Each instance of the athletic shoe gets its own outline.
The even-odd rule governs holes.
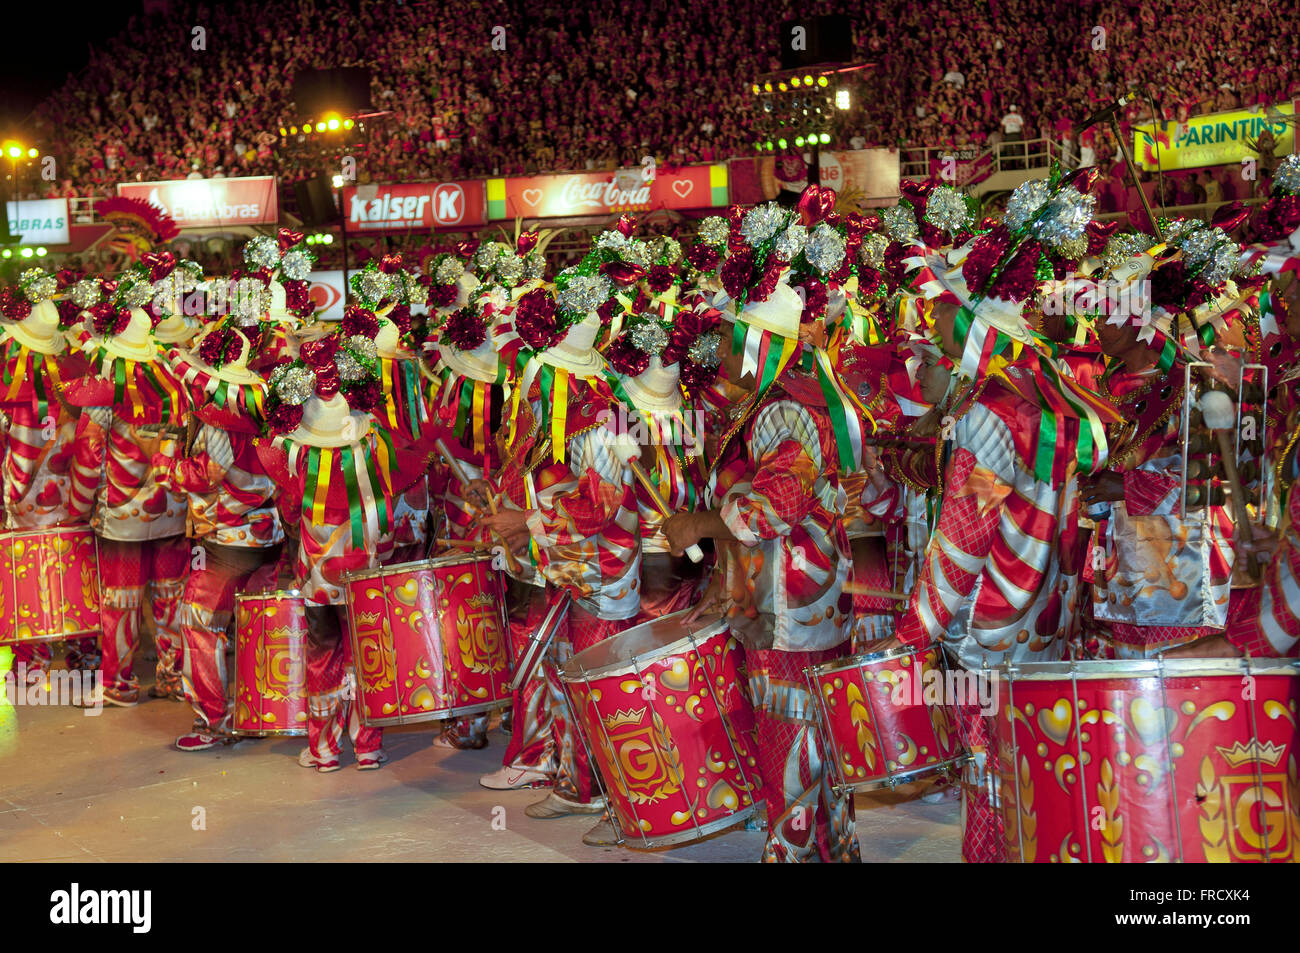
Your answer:
[[[79,707],[88,708],[110,706],[127,708],[136,706],[139,702],[139,693],[138,688],[123,690],[106,686],[100,686],[87,697],[83,698]]]
[[[339,770],[340,766],[337,756],[329,760],[323,761],[317,760],[311,753],[310,747],[306,747],[301,751],[298,762],[301,766],[308,767],[313,767],[320,773],[327,773]]]
[[[515,790],[550,787],[553,783],[553,778],[547,773],[530,768],[521,768],[509,766],[504,766],[495,772],[482,776],[478,783],[485,788],[496,790]]]
[[[175,747],[182,751],[200,751],[231,744],[235,740],[221,735],[214,735],[196,732],[176,738]]]
[[[616,846],[622,843],[613,825],[606,815],[582,837],[583,845],[594,847]]]
[[[480,750],[489,746],[489,741],[485,734],[474,734],[464,735],[460,733],[458,726],[454,725],[442,730],[434,739],[432,743],[434,747],[458,750]]]
[[[935,781],[928,791],[920,796],[921,801],[928,804],[933,804],[958,801],[960,797],[960,787],[946,778],[942,777]]]
[[[544,800],[525,807],[525,815],[535,819],[548,819],[576,815],[592,815],[602,813],[606,808],[604,796],[597,796],[587,803],[574,802],[552,792]]]
[[[357,755],[357,766],[358,770],[376,770],[380,768],[382,764],[389,760],[385,752],[381,749],[376,751]]]

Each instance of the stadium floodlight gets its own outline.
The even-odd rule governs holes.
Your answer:
[[[802,147],[804,144],[804,136],[798,136],[795,140],[796,147]]]
[[[8,248],[4,248],[3,251],[0,251],[0,257],[3,257],[4,259],[8,259],[12,257],[12,249]]]
[[[778,87],[779,91],[784,93],[788,91],[788,85],[784,82],[779,82]]]
[[[286,128],[282,126],[280,129],[280,134],[282,138],[286,138],[289,134]]]
[[[848,88],[839,88],[836,93],[835,104],[838,109],[843,110],[847,110],[851,108],[851,97]]]
[[[804,75],[803,81],[805,85],[810,86],[813,84],[813,79],[811,75]]]
[[[24,258],[31,258],[34,253],[33,249],[29,247],[24,247],[21,251],[21,256]]]
[[[792,87],[798,88],[800,85],[800,80],[798,76],[792,76],[790,82]]]
[[[773,84],[769,81],[764,82],[764,91],[770,93],[773,91]]]
[[[343,178],[341,174],[335,174],[332,178],[332,183],[334,188],[342,188],[344,182]]]
[[[354,121],[351,119],[345,119],[343,122],[343,127],[348,130],[352,129],[354,125]]]
[[[22,151],[21,147],[15,145],[9,147],[7,151],[10,158],[16,160],[22,157]]]
[[[328,119],[328,127],[330,131],[335,131],[339,129],[341,124],[339,119],[335,118]]]
[[[297,125],[289,127],[289,135],[296,135],[298,131]]]
[[[824,132],[820,134],[820,142],[824,145],[829,144],[830,140],[830,136],[829,133]]]
[[[39,153],[37,149],[33,147],[34,148],[29,148],[27,154],[29,158],[36,158]]]
[[[44,257],[47,253],[47,249],[42,246],[36,248],[35,253],[37,257]]]
[[[825,88],[828,84],[828,78],[824,75],[819,76],[817,82],[819,86]]]
[[[778,140],[777,146],[782,150],[785,150],[787,147],[787,141],[784,137]]]
[[[755,95],[759,95],[761,91],[760,87],[756,82],[752,86],[752,91]]]

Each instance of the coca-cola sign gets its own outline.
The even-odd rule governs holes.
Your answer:
[[[484,184],[482,180],[468,180],[459,182],[437,183],[374,184],[345,187],[343,191],[344,213],[349,231],[429,230],[435,228],[473,227],[485,224],[484,205]]]
[[[488,180],[489,218],[496,219],[520,217],[535,218],[603,215],[627,211],[638,212],[662,208],[679,209],[720,207],[728,204],[727,171],[724,165],[687,166],[668,170],[648,162],[643,167],[613,172],[574,173]]]
[[[276,224],[279,216],[275,177],[270,176],[218,179],[189,179],[154,182],[135,182],[121,183],[117,186],[118,196],[141,199],[165,211],[180,228],[215,228],[233,225]]]

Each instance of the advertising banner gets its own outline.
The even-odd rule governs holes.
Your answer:
[[[1139,167],[1147,171],[1185,169],[1238,163],[1247,158],[1256,158],[1260,136],[1269,131],[1274,139],[1274,155],[1281,156],[1294,152],[1294,128],[1285,120],[1295,115],[1293,103],[1275,106],[1274,122],[1262,111],[1239,110],[1194,117],[1184,123],[1161,121],[1154,132],[1150,123],[1134,127],[1134,156]]]
[[[722,207],[729,203],[727,166],[723,164],[679,167],[671,170],[651,165],[612,172],[589,172],[488,179],[487,184],[490,219],[601,216],[629,211],[644,212],[664,208],[680,210]]]
[[[69,243],[70,237],[68,202],[66,198],[7,201],[7,210],[10,233],[21,236],[21,245],[60,245]]]
[[[117,186],[118,196],[144,200],[167,212],[180,228],[216,228],[226,226],[277,225],[279,215],[275,176],[259,176],[217,179],[187,179],[156,182],[137,182],[121,183]]]
[[[343,189],[344,213],[349,231],[386,231],[431,230],[437,228],[477,227],[487,223],[484,180],[467,180],[457,182],[435,183],[376,184],[347,186]]]

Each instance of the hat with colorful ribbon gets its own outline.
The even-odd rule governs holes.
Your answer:
[[[260,433],[264,425],[268,382],[247,367],[253,350],[250,340],[234,319],[229,318],[208,327],[191,348],[174,350],[171,356],[173,370],[190,389],[190,400],[200,418],[213,425],[254,434]]]
[[[268,378],[270,387],[266,407],[267,432],[281,434],[288,433],[292,439],[317,446],[338,446],[360,439],[369,428],[368,415],[382,406],[384,398],[380,376],[379,359],[372,331],[378,332],[371,324],[363,328],[350,328],[351,334],[339,330],[302,345],[298,359],[281,363],[272,369]],[[338,427],[331,431],[327,425],[336,417]],[[309,425],[303,429],[304,419]]]
[[[295,325],[307,322],[314,315],[316,308],[310,297],[310,275],[315,266],[316,256],[307,246],[304,233],[281,227],[275,236],[257,236],[245,245],[243,255],[247,268],[262,278],[270,294],[265,313],[266,319],[272,323]]]

